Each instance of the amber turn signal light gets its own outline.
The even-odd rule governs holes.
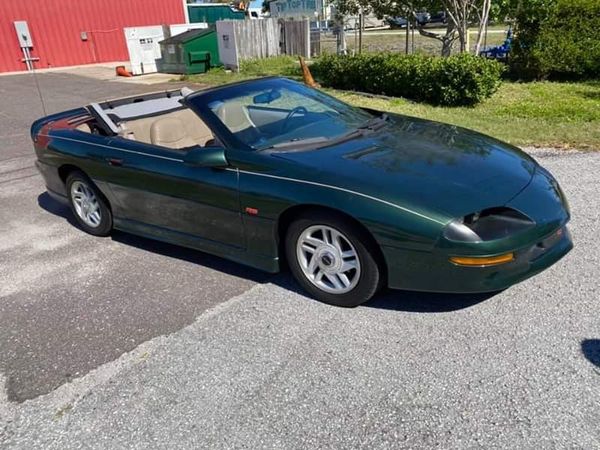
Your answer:
[[[450,258],[450,261],[455,264],[463,266],[468,266],[481,267],[492,266],[506,263],[514,260],[514,253],[511,252],[506,254],[490,257],[470,257],[454,256]]]

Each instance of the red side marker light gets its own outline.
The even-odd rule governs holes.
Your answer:
[[[257,215],[259,211],[258,210],[258,209],[250,207],[246,207],[245,210],[246,213],[250,215]]]

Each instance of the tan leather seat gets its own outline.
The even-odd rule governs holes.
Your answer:
[[[152,144],[175,149],[182,149],[192,147],[198,144],[187,135],[184,124],[179,118],[169,117],[154,120],[150,128],[150,139]]]
[[[187,136],[193,140],[197,145],[204,146],[209,141],[213,139],[212,133],[202,120],[192,111],[187,109],[180,110],[165,114],[159,117],[149,117],[122,122],[120,125],[123,131],[121,136],[132,138],[141,142],[152,143],[150,132],[153,123],[158,120],[163,120],[167,118],[175,118],[182,121]]]
[[[256,128],[250,117],[246,108],[243,104],[237,101],[227,101],[220,105],[216,111],[216,114],[232,133],[236,133],[251,128]]]
[[[75,129],[80,131],[88,133],[92,133],[92,130],[90,126],[87,122],[84,122],[76,127]]]

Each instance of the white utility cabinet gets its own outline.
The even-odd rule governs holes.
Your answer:
[[[161,58],[161,51],[158,43],[167,38],[163,25],[154,25],[156,26],[132,27],[124,28],[124,32],[131,64],[131,70],[134,75],[138,75],[157,72],[156,60]],[[208,23],[194,23],[192,24],[181,24],[167,25],[171,37],[192,29],[199,29],[208,28]]]

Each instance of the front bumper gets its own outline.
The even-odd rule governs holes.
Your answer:
[[[486,267],[467,267],[455,265],[449,261],[450,255],[445,252],[418,252],[390,247],[383,247],[384,256],[388,264],[388,284],[390,288],[419,291],[453,293],[478,293],[500,291],[535,275],[554,264],[569,252],[573,246],[570,234],[567,227],[563,225],[551,233],[528,245],[512,250],[516,258],[512,261],[501,265]]]

